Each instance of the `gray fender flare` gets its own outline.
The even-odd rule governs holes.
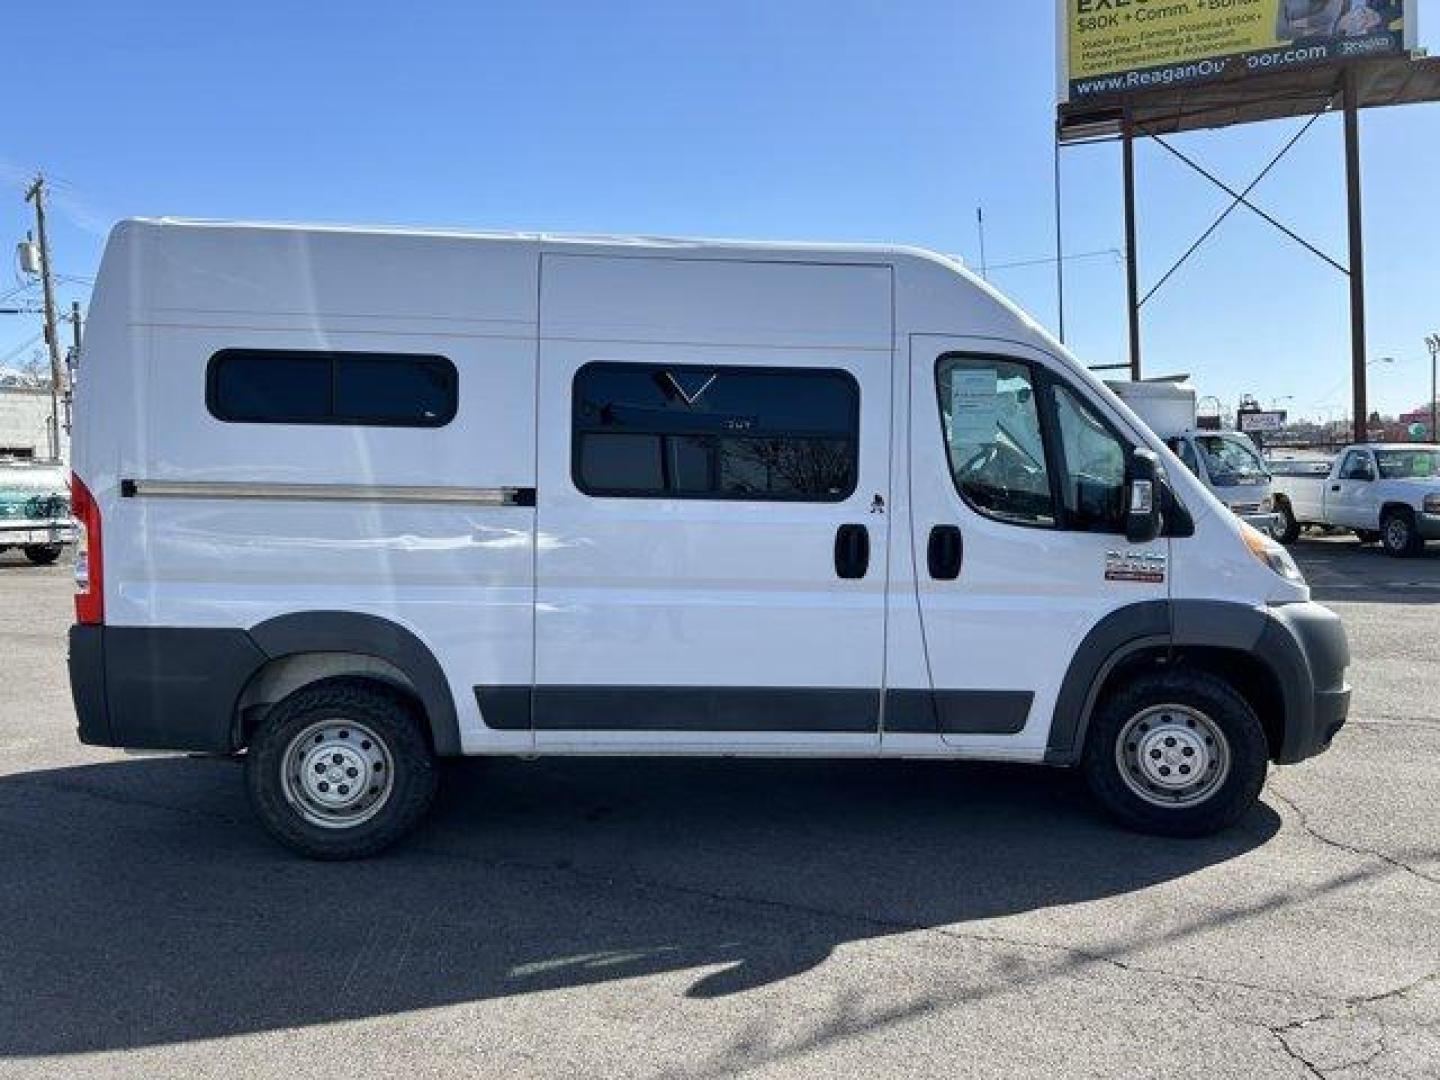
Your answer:
[[[1309,603],[1269,609],[1227,601],[1182,600],[1144,602],[1112,611],[1092,629],[1074,655],[1058,695],[1044,761],[1050,764],[1074,765],[1079,759],[1096,699],[1110,673],[1128,657],[1145,648],[1216,647],[1245,653],[1260,661],[1276,681],[1283,706],[1283,744],[1276,759],[1283,764],[1309,757],[1324,734],[1317,731],[1316,692],[1318,683],[1340,681],[1349,658],[1343,632],[1333,615]]]
[[[314,611],[285,614],[258,624],[248,631],[251,640],[271,660],[302,653],[335,652],[369,655],[388,662],[404,673],[415,689],[426,712],[437,756],[456,756],[462,752],[455,703],[443,670],[430,649],[411,631],[382,617],[363,613],[336,611]]]

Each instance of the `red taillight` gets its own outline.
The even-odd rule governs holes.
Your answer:
[[[76,618],[78,623],[89,625],[104,624],[102,527],[100,511],[92,495],[78,476],[72,473],[71,482],[71,505],[77,528],[75,566],[76,591],[75,596]]]

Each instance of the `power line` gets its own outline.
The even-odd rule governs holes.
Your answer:
[[[39,343],[44,336],[43,331],[42,332],[25,341],[0,358],[0,365],[6,364],[18,357],[28,349]]]
[[[1001,263],[995,263],[989,264],[989,270],[1019,268],[1043,265],[1053,265],[1058,261],[1067,262],[1108,256],[1114,258],[1118,262],[1123,262],[1124,254],[1117,248],[1111,248],[1066,255],[1058,260],[1054,256]]]

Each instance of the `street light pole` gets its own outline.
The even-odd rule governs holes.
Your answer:
[[[1440,334],[1431,334],[1425,339],[1432,358],[1431,424],[1429,434],[1431,443],[1440,442],[1440,433],[1437,433],[1437,415],[1440,411],[1440,387],[1436,385],[1440,380]]]

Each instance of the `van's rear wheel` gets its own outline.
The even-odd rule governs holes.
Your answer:
[[[1083,765],[1088,783],[1100,803],[1123,824],[1140,831],[1173,836],[1203,836],[1231,825],[1254,805],[1263,786],[1268,766],[1268,748],[1263,728],[1249,704],[1223,680],[1202,672],[1175,670],[1139,676],[1101,704],[1089,732]]]
[[[437,786],[434,763],[413,705],[397,692],[360,680],[339,678],[305,686],[274,706],[252,741],[246,757],[246,778],[251,804],[266,829],[283,844],[309,857],[329,860],[363,858],[377,853],[409,833],[427,812]]]

